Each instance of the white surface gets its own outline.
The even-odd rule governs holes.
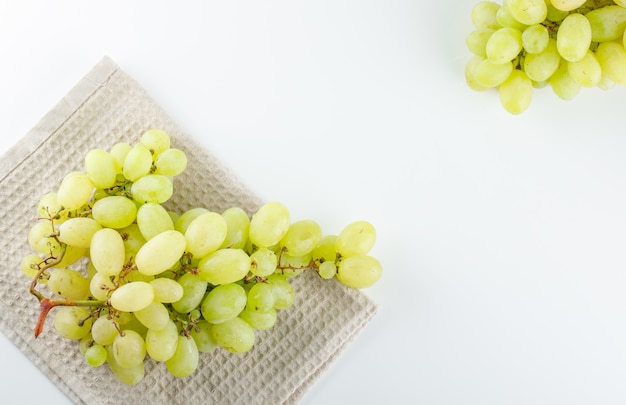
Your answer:
[[[500,107],[496,93],[474,93],[464,84],[463,67],[469,56],[463,41],[470,29],[469,12],[475,1],[357,0],[200,2],[127,1],[1,1],[0,13],[0,152],[19,140],[103,55],[108,55],[143,85],[186,131],[198,138],[263,198],[283,201],[297,218],[317,219],[329,233],[355,219],[368,219],[378,228],[379,238],[374,254],[386,265],[383,279],[366,292],[380,304],[380,314],[304,398],[303,404],[624,404],[626,400],[626,211],[626,136],[623,123],[626,89],[585,90],[572,102],[561,101],[548,89],[537,91],[530,109],[521,116],[511,116]],[[2,335],[0,339],[0,391],[6,403],[67,404],[68,400]]]

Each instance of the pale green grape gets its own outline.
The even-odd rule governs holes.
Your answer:
[[[125,258],[124,242],[121,235],[116,230],[109,228],[102,228],[93,234],[90,245],[90,254],[91,262],[98,272],[105,276],[111,276],[118,275],[124,266]]]
[[[486,43],[486,49],[487,59],[493,63],[506,63],[512,61],[519,54],[522,49],[521,31],[515,28],[507,27],[496,30]]]
[[[123,176],[130,181],[135,181],[146,175],[150,172],[152,165],[152,155],[149,149],[143,144],[140,143],[133,146],[133,147],[126,155],[123,166]]]
[[[112,318],[105,314],[106,315],[102,315],[93,322],[91,329],[91,334],[94,342],[100,345],[105,346],[111,345],[119,334],[118,328],[119,324]]]
[[[532,98],[533,90],[532,81],[528,77],[524,71],[515,69],[511,74],[508,79],[503,82],[499,87],[500,102],[507,111],[512,114],[519,114],[526,110],[530,104]]]
[[[131,189],[132,198],[139,203],[156,203],[160,204],[165,202],[170,199],[173,194],[173,183],[171,179],[163,175],[149,174],[138,179],[132,184]]]
[[[255,333],[252,327],[246,322],[240,318],[236,317],[234,318],[222,323],[213,325],[212,330],[212,335],[215,341],[222,347],[228,351],[234,353],[242,353],[248,351],[253,347],[255,340]]]
[[[552,4],[556,9],[564,11],[570,11],[575,9],[583,5],[587,0],[550,0]]]
[[[177,281],[183,288],[183,295],[181,299],[172,303],[172,307],[179,313],[188,313],[198,307],[205,295],[208,283],[192,273],[184,273]]]
[[[212,336],[212,324],[204,320],[200,320],[202,321],[197,322],[194,328],[190,332],[191,336],[195,341],[199,352],[204,353],[208,353],[213,351],[219,346]]]
[[[513,28],[522,31],[526,28],[526,25],[518,21],[512,14],[506,2],[504,2],[498,10],[496,16],[497,23],[502,27]]]
[[[272,284],[264,282],[258,282],[251,287],[248,292],[246,307],[250,310],[262,312],[266,312],[274,308],[275,300]]]
[[[46,193],[39,201],[37,211],[41,218],[54,218],[57,224],[67,219],[67,211],[61,211],[64,209],[58,201],[57,194],[56,192]]]
[[[171,145],[171,141],[169,136],[167,132],[161,129],[154,128],[148,130],[143,133],[140,139],[140,143],[147,147],[154,155],[158,155],[169,149]]]
[[[356,221],[344,227],[337,237],[335,246],[336,250],[340,255],[344,256],[363,255],[368,253],[374,245],[376,240],[376,232],[372,224],[366,221]]]
[[[84,355],[85,361],[86,359],[87,364],[93,367],[98,367],[102,365],[106,362],[108,354],[106,348],[98,344],[94,344],[85,351]]]
[[[80,340],[89,334],[93,321],[88,310],[84,307],[68,306],[64,306],[57,309],[54,318],[54,325],[59,334],[67,339],[76,340]]]
[[[123,285],[116,289],[111,293],[110,300],[111,306],[119,311],[128,312],[134,312],[145,308],[153,302],[154,298],[154,292],[153,288],[149,283],[141,281],[135,281]]]
[[[251,260],[244,250],[240,249],[220,249],[208,255],[201,259],[198,265],[199,274],[198,275],[201,279],[214,285],[226,284],[238,281],[248,274],[251,266]]]
[[[227,209],[221,214],[227,225],[227,234],[222,244],[221,248],[244,248],[248,240],[250,222],[250,218],[244,210],[238,207],[232,207]]]
[[[183,288],[177,281],[167,278],[159,277],[150,282],[154,290],[155,300],[156,302],[167,303],[171,303],[175,302],[179,300],[183,297],[184,292]]]
[[[93,218],[104,227],[119,229],[127,227],[135,221],[137,213],[137,208],[134,202],[128,198],[123,196],[108,196],[96,201],[92,208],[92,214]]]
[[[124,384],[130,386],[135,385],[142,381],[145,375],[145,366],[143,362],[133,367],[127,368],[118,364],[115,358],[113,345],[107,346],[107,363],[109,367],[118,380]]]
[[[615,86],[615,82],[608,78],[604,72],[603,71],[600,81],[597,85],[597,87],[601,89],[606,91]]]
[[[511,14],[515,19],[523,24],[528,25],[538,24],[544,21],[547,16],[547,8],[545,0],[507,0],[507,5]]]
[[[559,22],[563,20],[569,13],[570,12],[566,11],[560,10],[555,7],[554,6],[550,0],[545,0],[547,7],[547,13],[546,20],[553,22]]]
[[[292,223],[289,227],[287,232],[279,242],[280,246],[286,249],[287,254],[294,256],[303,256],[312,252],[319,243],[322,237],[322,231],[320,226],[315,221],[309,220],[301,220]]]
[[[69,172],[63,179],[57,192],[57,200],[60,205],[66,209],[70,210],[74,210],[78,209],[88,202],[94,189],[94,185],[87,175],[81,172]]]
[[[626,85],[626,52],[624,46],[620,43],[616,41],[608,41],[599,44],[596,50],[596,56],[602,68],[603,73],[612,81],[621,85]]]
[[[544,25],[539,24],[535,24],[528,27],[522,33],[522,44],[527,53],[536,54],[543,52],[547,47],[549,43],[550,38],[549,33],[547,29]]]
[[[274,251],[267,248],[260,248],[250,255],[251,264],[250,272],[256,276],[263,277],[269,276],[274,273],[278,264],[278,259]]]
[[[155,236],[167,230],[174,230],[174,223],[167,210],[162,205],[154,203],[147,203],[142,205],[141,205],[137,212],[137,224],[145,240],[149,240]]]
[[[585,16],[589,21],[591,28],[593,42],[604,42],[618,39],[622,37],[626,28],[626,8],[616,5],[609,5],[603,7],[597,8],[585,14]]]
[[[488,41],[491,36],[495,31],[493,29],[485,28],[479,28],[469,33],[466,38],[466,45],[470,52],[478,56],[482,57],[486,57],[486,45]]]
[[[213,324],[222,323],[237,316],[246,306],[247,298],[246,292],[242,286],[234,283],[221,285],[216,287],[206,294],[201,303],[201,312],[204,319]]]
[[[311,253],[307,254],[303,256],[292,256],[284,253],[280,255],[279,260],[278,269],[275,271],[281,273],[286,277],[294,277],[303,273],[306,269],[310,267],[313,261]]]
[[[182,256],[186,247],[186,240],[183,234],[174,230],[167,230],[155,236],[144,244],[139,250],[135,258],[135,263],[139,272],[145,275],[156,275],[174,266]]]
[[[594,53],[590,49],[583,58],[576,62],[568,62],[568,71],[573,80],[574,80],[583,87],[593,87],[599,84],[602,77],[602,69]]]
[[[191,253],[194,257],[204,257],[220,248],[227,235],[227,223],[223,216],[214,212],[206,212],[196,217],[189,225],[184,233],[187,243],[187,251]]]
[[[93,298],[100,301],[106,301],[108,298],[109,292],[115,288],[113,281],[111,280],[109,276],[106,276],[100,273],[95,273],[92,277],[90,281],[90,292]]]
[[[336,274],[337,272],[337,268],[335,263],[330,261],[325,261],[319,265],[318,272],[320,276],[324,279],[329,279],[333,278]]]
[[[146,307],[140,310],[134,312],[135,317],[150,330],[160,330],[166,327],[170,320],[169,311],[162,303],[154,301]]]
[[[76,271],[64,268],[58,268],[51,272],[47,285],[49,289],[61,297],[70,300],[84,300],[88,298],[90,294],[89,287],[89,280]]]
[[[577,13],[571,13],[562,21],[557,32],[556,42],[558,51],[562,58],[570,62],[574,62],[583,58],[586,54],[591,44],[592,35],[590,23],[584,15]]]
[[[155,161],[155,168],[156,166],[155,174],[159,174],[167,176],[177,176],[185,170],[188,162],[185,154],[181,149],[172,148],[164,151],[158,155]]]
[[[173,320],[168,320],[166,326],[158,330],[148,329],[145,339],[147,354],[156,361],[165,361],[171,358],[175,353],[178,342],[179,333],[176,325]]]
[[[102,229],[102,227],[98,222],[91,218],[85,217],[79,217],[75,218],[71,218],[59,225],[59,239],[60,241],[69,245],[81,248],[90,248],[91,239],[98,230]]]
[[[20,268],[23,274],[30,278],[34,278],[38,274],[39,268],[39,264],[42,263],[42,259],[39,255],[35,254],[28,254],[23,257],[20,264]]]
[[[129,261],[131,257],[134,258],[141,247],[144,245],[146,241],[138,225],[135,223],[118,231],[122,237],[124,244],[124,249],[126,254],[125,263]]]
[[[479,63],[474,72],[474,80],[482,86],[488,88],[497,87],[508,78],[513,70],[513,62],[499,63],[494,63],[486,59]]]
[[[334,262],[337,258],[337,252],[336,247],[337,239],[337,235],[325,235],[320,242],[316,248],[312,253],[312,257],[315,263],[319,264],[323,262],[328,261]]]
[[[207,208],[197,207],[184,212],[178,219],[175,223],[175,230],[176,230],[183,234],[185,233],[190,223],[197,217],[202,214],[210,212]]]
[[[580,92],[581,86],[570,76],[567,63],[562,63],[559,67],[549,79],[550,84],[553,91],[558,97],[564,100],[570,100],[576,97],[576,95]]]
[[[31,248],[38,253],[49,254],[54,246],[59,244],[51,235],[57,232],[57,230],[51,222],[47,220],[40,220],[31,227],[28,234],[27,239]]]
[[[169,372],[172,375],[179,378],[184,378],[194,373],[198,366],[199,360],[199,352],[194,339],[186,336],[179,336],[175,352],[172,357],[165,362],[166,368]]]
[[[626,7],[626,0],[613,0],[615,4],[616,4],[622,7]]]
[[[339,262],[336,278],[343,284],[349,287],[360,289],[369,287],[378,281],[382,274],[382,265],[376,258],[369,256],[364,255],[360,256],[355,256],[346,258]]]
[[[476,28],[484,28],[495,29],[500,28],[496,18],[497,13],[500,7],[499,4],[493,1],[480,1],[474,5],[471,12],[471,20],[473,24]]]
[[[481,57],[475,55],[469,59],[465,66],[464,72],[467,85],[474,91],[485,91],[488,87],[483,86],[476,81],[475,76],[475,71],[478,66],[484,59]]]
[[[133,148],[130,144],[123,142],[114,144],[109,151],[109,153],[114,160],[117,173],[122,173],[124,164],[126,157],[129,152]]]
[[[121,367],[130,368],[143,364],[146,354],[146,347],[144,339],[141,335],[133,330],[125,329],[122,333],[116,336],[112,345],[115,360]]]
[[[79,349],[80,353],[84,355],[84,354],[88,348],[92,346],[94,343],[94,341],[89,333],[87,335],[79,340]]]
[[[263,312],[256,311],[246,308],[241,313],[239,317],[251,326],[255,330],[268,330],[272,328],[275,324],[277,319],[277,312],[273,309]]]
[[[115,185],[116,181],[117,172],[115,160],[109,153],[101,149],[92,149],[85,155],[85,172],[95,187],[103,189],[109,188]]]
[[[554,73],[558,68],[561,63],[562,59],[559,53],[554,39],[550,39],[545,50],[537,54],[527,54],[524,59],[523,65],[523,69],[529,78],[537,82],[547,81]]]
[[[278,274],[274,274],[267,278],[267,282],[271,284],[274,297],[274,308],[280,310],[290,307],[293,303],[295,296],[295,292],[293,288],[287,279],[283,276]]]
[[[250,241],[255,245],[261,247],[270,247],[277,244],[289,229],[290,223],[290,214],[287,208],[282,204],[278,202],[269,202],[260,207],[258,211],[253,215],[250,223],[249,234]]]
[[[88,249],[86,248],[71,246],[66,246],[65,252],[61,261],[53,267],[62,268],[70,266],[79,261],[83,257],[87,255]],[[52,256],[57,256],[60,250],[60,246],[56,245],[52,252]]]
[[[148,330],[135,316],[134,314],[130,313],[129,312],[130,317],[128,321],[127,322],[123,324],[123,329],[126,330],[131,330],[139,334],[140,336],[145,337],[146,334]]]

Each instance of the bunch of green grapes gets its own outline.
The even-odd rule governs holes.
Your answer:
[[[584,88],[598,87],[605,90],[616,84],[626,85],[626,0],[504,0],[502,4],[483,0],[473,7],[471,17],[475,29],[466,37],[466,43],[473,56],[466,65],[465,72],[466,81],[470,88],[480,91],[492,88],[498,88],[502,106],[511,114],[519,114],[527,109],[531,101],[533,89],[549,85],[557,96],[564,100],[571,100]]]
[[[33,252],[22,259],[22,271],[31,278],[30,292],[40,300],[41,312],[34,334],[39,335],[48,312],[54,309],[54,326],[61,336],[81,342],[78,346],[88,364],[95,367],[106,364],[122,383],[133,385],[144,379],[146,358],[164,362],[168,371],[176,377],[187,377],[197,369],[200,354],[221,348],[234,353],[244,353],[254,347],[256,331],[271,329],[277,320],[277,312],[291,306],[295,298],[291,279],[306,270],[315,271],[324,279],[335,279],[351,288],[368,288],[381,277],[381,262],[368,254],[376,239],[375,229],[367,221],[357,221],[347,226],[337,235],[323,235],[320,226],[312,220],[292,221],[288,209],[280,202],[267,202],[251,216],[237,206],[218,213],[201,206],[179,213],[167,210],[163,204],[173,195],[173,179],[187,168],[187,158],[181,150],[171,147],[169,134],[159,129],[151,129],[142,134],[137,144],[118,143],[109,150],[93,149],[85,156],[84,171],[67,173],[56,191],[43,195],[38,204],[39,221],[28,232],[28,241]],[[51,298],[41,293],[38,288],[47,289]]]

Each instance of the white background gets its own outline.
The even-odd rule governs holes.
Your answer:
[[[462,71],[469,54],[463,41],[471,29],[470,11],[475,1],[362,0],[270,1],[0,1],[0,153],[6,150],[31,128],[100,58],[106,54],[142,85],[185,131],[198,139],[264,199],[284,201],[296,219],[316,219],[329,234],[356,219],[370,220],[379,232],[374,254],[384,263],[384,277],[366,293],[380,305],[380,313],[306,396],[301,404],[605,404],[626,404],[626,194],[623,183],[626,178],[626,89],[584,90],[574,101],[561,101],[547,88],[536,91],[530,109],[516,117],[501,109],[496,92],[475,93],[466,87]],[[3,403],[68,404],[68,400],[10,342],[0,334],[0,390]]]

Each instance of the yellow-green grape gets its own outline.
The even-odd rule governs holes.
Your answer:
[[[328,261],[334,262],[337,258],[337,252],[336,247],[337,239],[337,235],[325,235],[317,246],[312,253],[312,258],[316,264],[320,265],[318,264]]]
[[[94,233],[91,239],[90,248],[90,254],[91,262],[97,271],[103,275],[108,277],[118,275],[121,271],[125,261],[125,257],[124,242],[121,235],[116,230],[109,228],[102,228]]]
[[[496,18],[497,13],[501,5],[493,1],[480,1],[473,6],[471,13],[471,20],[473,24],[476,28],[484,28],[495,29],[500,28]]]
[[[154,299],[156,302],[167,303],[172,303],[180,300],[183,296],[184,291],[182,286],[176,281],[168,278],[160,277],[149,282],[152,286],[154,290]]]
[[[312,252],[314,248],[318,245],[322,237],[322,231],[320,226],[313,220],[302,220],[294,222],[290,225],[287,232],[279,242],[281,246],[285,249],[288,255],[293,256],[303,256]]]
[[[155,236],[144,244],[139,250],[135,258],[135,263],[139,272],[145,275],[156,275],[170,268],[176,264],[182,256],[186,247],[186,240],[183,234],[174,230],[167,230]]]
[[[206,294],[201,303],[200,309],[204,319],[213,324],[222,323],[237,316],[246,306],[247,298],[246,292],[243,287],[238,284],[232,283],[221,285],[216,287]]]
[[[125,160],[127,155],[133,147],[129,144],[124,142],[114,144],[109,151],[109,153],[114,160],[115,165],[116,169],[116,173],[122,173]]]
[[[179,336],[178,341],[174,355],[165,362],[167,371],[175,377],[182,378],[186,377],[194,373],[198,366],[199,360],[199,352],[194,339],[190,337],[183,336]]]
[[[562,63],[548,80],[554,93],[560,98],[564,100],[571,100],[577,96],[580,91],[581,87],[570,75],[568,67],[566,63]]]
[[[238,248],[240,249],[245,247],[248,240],[249,229],[250,225],[250,218],[244,210],[238,207],[232,207],[227,209],[221,214],[227,225],[227,234],[220,248]]]
[[[280,310],[290,307],[293,303],[295,296],[295,292],[293,288],[287,279],[283,276],[278,274],[274,274],[267,278],[267,282],[271,284],[273,288],[274,302],[274,308]]]
[[[259,247],[270,247],[277,244],[288,231],[290,224],[290,214],[287,208],[282,204],[278,202],[270,202],[262,205],[256,213],[252,217],[249,230],[249,238],[252,243]]]
[[[515,19],[510,10],[506,2],[504,2],[498,10],[496,15],[496,19],[498,23],[501,27],[512,28],[522,31],[528,26],[524,24]]]
[[[575,62],[568,62],[568,71],[573,80],[574,80],[583,87],[593,87],[599,84],[602,77],[602,69],[594,53],[590,50],[588,50],[586,56]]]
[[[39,268],[40,263],[42,263],[42,259],[39,255],[35,254],[28,254],[23,257],[20,264],[20,268],[23,274],[30,278],[34,277],[38,274]]]
[[[546,47],[543,51],[537,54],[526,54],[523,63],[523,69],[530,79],[537,82],[543,82],[548,80],[560,66],[562,59],[558,51],[556,44],[556,40],[550,38]],[[563,63],[567,63],[564,60]]]
[[[185,233],[189,225],[195,218],[204,213],[211,212],[207,209],[202,207],[197,207],[188,210],[181,214],[178,219],[175,223],[175,229],[183,234]]]
[[[174,230],[174,222],[166,209],[162,205],[154,203],[147,203],[142,205],[141,205],[137,211],[137,224],[145,240],[149,240],[155,236],[167,230]]]
[[[583,5],[587,0],[550,0],[552,4],[556,9],[564,11],[570,11],[575,9]]]
[[[130,386],[135,385],[142,381],[145,375],[145,365],[143,362],[133,367],[127,368],[118,364],[115,358],[113,345],[107,346],[107,363],[109,367],[118,380],[124,384]]]
[[[478,84],[486,88],[490,88],[499,86],[502,83],[508,78],[513,70],[513,62],[499,63],[494,63],[486,59],[479,63],[474,72],[474,78]]]
[[[602,68],[603,73],[612,81],[621,85],[626,85],[626,51],[623,45],[616,41],[602,42],[598,46],[595,54]]]
[[[275,300],[272,284],[264,282],[258,282],[251,287],[248,292],[246,307],[251,311],[266,312],[274,308]]]
[[[214,212],[206,212],[196,217],[189,225],[184,235],[187,242],[187,251],[195,257],[200,258],[214,252],[220,248],[227,235],[227,223],[223,216]]]
[[[63,179],[57,192],[57,202],[63,207],[68,210],[75,210],[80,208],[89,201],[90,198],[94,189],[94,185],[87,175],[81,172],[69,172]]]
[[[486,49],[487,59],[493,63],[506,63],[512,61],[519,54],[522,49],[521,31],[519,29],[507,27],[496,30],[489,39],[486,45]]]
[[[163,304],[159,302],[153,301],[152,303],[143,309],[134,312],[135,317],[145,326],[149,329],[156,330],[160,330],[167,326],[170,319],[169,311]]]
[[[117,172],[115,160],[109,153],[101,149],[91,149],[86,155],[84,160],[85,166],[85,172],[95,187],[103,189],[109,188],[115,185],[116,181]]]
[[[306,269],[310,267],[313,260],[311,253],[301,256],[292,256],[285,253],[280,255],[279,260],[278,269],[275,271],[287,277],[294,277],[299,275],[303,273]]]
[[[171,145],[171,141],[170,137],[167,132],[161,129],[155,128],[147,130],[143,133],[140,139],[140,143],[147,147],[148,149],[152,151],[154,155],[158,155],[169,149]]]
[[[603,7],[597,8],[585,14],[590,24],[592,33],[592,42],[604,42],[618,39],[622,37],[626,28],[626,8],[616,5],[609,5]]]
[[[63,211],[63,207],[61,205],[58,201],[57,194],[56,192],[50,192],[52,193],[47,193],[39,200],[38,204],[37,211],[41,218],[53,218],[57,224],[67,219],[67,211]]]
[[[58,308],[54,316],[54,326],[60,335],[67,339],[76,340],[80,340],[89,334],[92,323],[92,319],[88,310],[84,307],[68,306],[63,306],[65,307]]]
[[[335,244],[336,251],[343,256],[363,255],[368,253],[374,245],[376,240],[376,231],[372,224],[366,221],[356,221],[345,226],[337,237]]]
[[[511,14],[515,19],[523,24],[528,25],[538,24],[544,21],[547,16],[547,8],[545,0],[507,0],[507,5]]]
[[[130,259],[135,257],[140,248],[144,245],[146,241],[141,232],[139,227],[136,223],[128,226],[118,231],[122,237],[124,244],[125,254],[126,252],[125,262],[128,262]]]
[[[267,277],[275,272],[278,264],[278,259],[274,251],[267,248],[259,248],[250,255],[251,264],[250,271],[253,275],[261,277]]]
[[[135,312],[145,308],[153,302],[154,298],[154,292],[153,288],[149,283],[141,281],[135,281],[123,285],[113,291],[110,297],[110,302],[112,307],[119,311],[128,312]]]
[[[469,59],[465,66],[464,72],[467,85],[474,91],[485,91],[488,87],[482,85],[477,82],[475,78],[475,71],[478,66],[484,59],[481,57],[475,55]]]
[[[562,58],[570,62],[574,62],[583,58],[586,54],[591,44],[592,33],[590,24],[586,17],[579,13],[571,13],[562,21],[557,32],[556,41],[558,51]]]
[[[568,11],[565,11],[557,9],[550,1],[551,0],[546,0],[547,9],[547,13],[546,20],[552,22],[559,22],[563,20],[569,13]]]
[[[93,339],[90,334],[87,334],[87,335],[79,340],[79,349],[80,353],[84,355],[84,354],[89,347],[90,347],[95,343]]]
[[[122,333],[116,336],[112,345],[115,360],[121,367],[130,368],[137,366],[143,363],[146,355],[146,347],[144,339],[140,334],[132,330],[126,329]]]
[[[152,155],[149,149],[143,144],[139,143],[134,146],[126,155],[123,166],[123,174],[126,179],[133,182],[148,174],[152,167]]]
[[[550,37],[548,30],[544,25],[540,24],[534,24],[525,29],[522,33],[522,44],[524,49],[527,53],[536,54],[540,53],[544,51],[548,45]]]
[[[93,322],[91,329],[91,335],[94,342],[100,345],[105,346],[111,345],[119,334],[119,329],[118,331],[119,324],[112,318],[106,314],[102,315]]]
[[[79,261],[83,257],[87,255],[88,249],[67,245],[62,260],[53,267],[58,268],[62,268],[70,266]],[[60,252],[61,247],[57,244],[52,251],[53,256],[57,257]]]
[[[92,277],[90,281],[90,292],[93,298],[99,301],[106,301],[109,296],[109,292],[115,289],[115,285],[109,276],[106,276],[100,273],[95,273]]]
[[[47,285],[50,289],[52,291],[61,297],[70,300],[84,300],[88,298],[90,294],[89,287],[89,280],[76,271],[64,268],[58,268],[51,272]]]
[[[238,317],[234,318],[222,323],[213,325],[212,330],[212,335],[217,344],[231,353],[241,353],[249,351],[254,346],[255,338],[255,333],[253,328],[246,322]]]
[[[124,324],[123,325],[123,330],[131,330],[137,333],[144,338],[147,333],[148,329],[138,320],[134,314],[135,313],[129,313],[130,317],[128,321]]]
[[[85,351],[84,356],[87,364],[93,367],[98,367],[102,365],[106,362],[108,354],[106,348],[98,344],[94,344]]]
[[[51,235],[57,231],[52,223],[46,220],[40,220],[30,228],[27,238],[30,246],[36,253],[49,254],[55,245],[59,244]]]
[[[275,324],[277,319],[277,312],[273,309],[269,309],[268,311],[264,312],[255,311],[247,308],[240,313],[239,317],[251,326],[255,330],[268,330],[272,328]]]
[[[59,240],[65,244],[81,248],[90,248],[91,239],[96,232],[103,228],[98,222],[91,218],[85,217],[78,217],[76,218],[71,218],[59,225]]]
[[[137,213],[137,208],[134,202],[128,198],[123,196],[108,196],[96,201],[92,209],[92,214],[93,218],[104,227],[119,229],[127,227],[135,221]]]
[[[337,273],[337,268],[335,263],[331,261],[326,261],[322,263],[321,263],[318,268],[318,272],[321,278],[326,279],[330,279],[334,277]]]
[[[486,45],[489,39],[494,32],[494,29],[486,28],[479,28],[469,33],[466,38],[466,45],[469,51],[478,56],[482,57],[486,57]]]
[[[160,204],[165,202],[170,199],[173,194],[173,184],[171,179],[162,175],[151,174],[142,177],[135,181],[131,187],[132,198],[139,203],[155,203]]]
[[[354,256],[346,258],[340,261],[337,270],[337,279],[343,284],[349,287],[358,289],[370,287],[378,281],[382,274],[382,265],[376,258],[369,256],[363,255],[361,256]]]
[[[250,258],[244,250],[240,249],[220,249],[208,255],[201,259],[198,265],[199,274],[198,275],[201,279],[214,285],[218,285],[232,283],[241,280],[247,275],[250,270],[251,264]]]
[[[532,98],[533,90],[532,81],[528,77],[524,71],[515,69],[511,74],[499,87],[500,102],[507,111],[512,114],[520,114],[528,108]]]
[[[172,148],[164,151],[158,155],[155,161],[155,174],[159,174],[172,177],[181,174],[186,169],[188,161],[186,155],[181,149]]]
[[[145,338],[147,353],[150,357],[156,361],[165,361],[171,358],[175,353],[178,342],[178,337],[179,335],[177,327],[173,320],[168,320],[166,326],[158,330],[148,329]]]
[[[195,341],[199,352],[204,353],[209,353],[216,349],[219,346],[212,336],[212,324],[204,320],[201,320],[196,323],[195,327],[191,329],[190,335]]]
[[[181,299],[172,303],[174,310],[182,314],[188,313],[197,308],[200,304],[206,293],[208,283],[199,278],[198,276],[191,273],[184,273],[177,281],[183,288],[183,295]]]

